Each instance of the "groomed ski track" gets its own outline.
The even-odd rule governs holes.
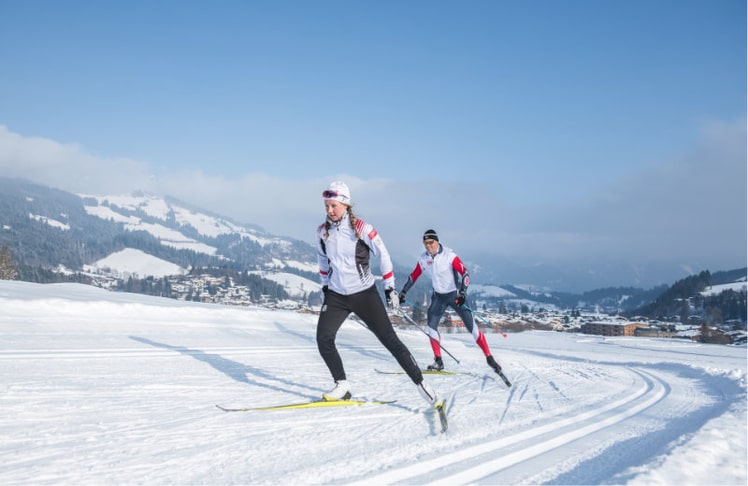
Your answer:
[[[122,317],[121,306],[99,314],[85,310],[59,325],[59,305],[28,320],[28,308],[19,308],[16,319],[25,323],[6,335],[11,345],[0,349],[3,373],[1,429],[5,431],[0,479],[7,484],[39,483],[278,484],[625,484],[669,454],[676,445],[688,442],[706,423],[745,399],[745,389],[736,378],[708,370],[725,366],[725,353],[734,353],[744,367],[744,350],[686,342],[635,338],[609,338],[541,332],[519,333],[507,339],[488,333],[489,343],[513,386],[508,389],[488,366],[469,334],[448,334],[443,342],[462,362],[446,362],[448,369],[466,371],[468,375],[429,375],[425,377],[443,397],[449,397],[449,430],[440,435],[439,422],[406,375],[382,375],[374,369],[397,369],[397,364],[365,328],[348,322],[339,334],[338,343],[356,399],[398,400],[391,405],[253,412],[226,414],[213,405],[260,406],[319,398],[332,384],[314,343],[315,318],[287,313],[235,311],[214,320],[213,309],[143,316],[140,307]],[[427,341],[417,331],[397,331],[421,364],[431,359]]]
[[[380,475],[369,476],[360,484],[382,483],[443,484],[447,485],[476,483],[482,480],[488,481],[500,473],[508,473],[500,477],[501,483],[537,482],[520,473],[518,477],[507,480],[514,465],[523,464],[523,469],[530,467],[538,471],[548,468],[549,461],[558,462],[557,455],[562,457],[567,454],[553,454],[556,450],[585,438],[588,445],[590,440],[599,441],[602,449],[606,441],[605,437],[595,438],[603,430],[614,427],[627,427],[627,421],[641,412],[665,400],[669,394],[669,389],[664,380],[642,370],[630,370],[641,378],[637,380],[638,390],[632,385],[627,391],[627,396],[616,399],[596,410],[577,414],[569,414],[567,410],[560,414],[550,412],[547,423],[525,430],[505,434],[500,438],[486,440],[482,443],[460,448],[456,453],[438,454],[433,458],[420,460],[417,464],[393,469]],[[626,437],[625,433],[621,431],[621,436]]]
[[[600,477],[600,469],[615,469],[621,448],[638,450],[643,459],[678,439],[682,424],[692,420],[696,429],[702,416],[713,414],[702,409],[722,392],[706,388],[677,365],[668,369],[553,359],[549,353],[542,369],[526,367],[521,357],[512,352],[513,359],[503,360],[516,385],[508,390],[487,368],[484,375],[450,375],[429,377],[438,390],[455,393],[449,410],[450,430],[438,437],[437,419],[419,399],[406,378],[399,375],[382,376],[374,371],[348,366],[361,384],[378,381],[388,390],[385,398],[400,398],[398,403],[386,408],[363,405],[352,410],[308,410],[248,412],[245,420],[214,417],[185,410],[184,419],[175,415],[159,424],[159,428],[179,428],[193,421],[210,423],[214,428],[244,426],[244,435],[231,441],[273,444],[280,433],[289,443],[306,442],[318,430],[323,437],[327,429],[355,445],[385,441],[396,434],[411,436],[407,441],[393,441],[388,449],[370,451],[381,456],[382,468],[355,475],[357,458],[331,456],[321,477],[320,464],[299,464],[295,470],[280,465],[278,478],[297,482],[313,473],[321,483],[346,481],[351,484],[449,484],[573,482],[590,483],[604,481],[611,471]],[[217,364],[220,356],[228,362],[273,360],[273,355],[314,354],[312,347],[272,348],[215,347],[199,350],[176,346],[151,348],[6,350],[0,353],[0,361],[35,360],[102,362],[120,361],[125,367],[130,360],[167,363],[180,354]],[[248,384],[272,386],[275,373],[247,373]],[[129,425],[121,424],[115,431],[122,436],[145,434],[147,426],[139,422]],[[364,346],[355,352],[381,354],[377,346]],[[641,419],[647,409],[655,419]],[[348,471],[341,477],[331,473],[342,469]],[[182,409],[178,403],[172,403],[172,411]],[[603,379],[607,386],[599,387],[598,381]],[[361,467],[372,463],[370,456]],[[266,405],[252,399],[253,405]],[[223,451],[227,444],[217,445]]]

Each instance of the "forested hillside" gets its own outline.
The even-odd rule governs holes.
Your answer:
[[[678,281],[657,297],[651,303],[625,313],[630,316],[638,315],[662,319],[674,316],[679,316],[681,322],[688,322],[691,316],[696,315],[703,317],[706,322],[719,323],[732,320],[746,321],[746,290],[738,291],[731,289],[726,289],[713,295],[704,295],[704,291],[710,287],[737,282],[741,279],[745,283],[746,275],[746,268],[731,271],[717,272],[713,275],[707,270]]]

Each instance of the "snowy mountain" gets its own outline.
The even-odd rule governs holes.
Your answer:
[[[143,254],[173,264],[177,274],[202,266],[223,266],[240,270],[254,270],[288,268],[291,272],[316,274],[316,257],[309,243],[268,234],[258,227],[234,222],[227,218],[195,208],[181,201],[144,194],[113,196],[76,195],[19,180],[0,177],[0,206],[3,210],[0,222],[0,244],[7,244],[19,260],[29,265],[56,269],[61,266],[68,271],[91,271],[107,267],[129,272],[127,257],[142,259]],[[141,278],[163,274],[163,264],[137,269]]]
[[[496,378],[468,332],[444,333],[442,343],[460,362],[444,358],[448,369],[466,374],[425,377],[449,403],[449,430],[441,435],[435,417],[407,377],[376,372],[399,370],[396,362],[367,329],[352,319],[343,324],[337,341],[355,397],[397,400],[394,404],[318,409],[224,413],[215,406],[254,407],[315,400],[333,385],[316,347],[314,314],[249,307],[226,307],[107,291],[86,285],[0,281],[0,392],[2,437],[1,484],[507,484],[744,485],[748,481],[745,347],[708,345],[672,339],[597,336],[537,331],[486,335],[487,342],[513,384],[510,389]],[[432,360],[427,338],[415,329],[398,329],[398,333],[420,364]]]
[[[265,234],[259,229],[240,225],[220,216],[209,214],[202,210],[188,208],[187,204],[168,198],[163,198],[141,193],[132,195],[106,196],[78,195],[83,199],[86,212],[102,219],[122,223],[127,231],[144,231],[151,234],[164,245],[179,249],[185,249],[213,256],[219,253],[218,248],[204,242],[228,235],[250,240],[262,247],[274,245],[284,246],[288,241]]]

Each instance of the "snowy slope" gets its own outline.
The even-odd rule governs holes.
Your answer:
[[[187,209],[158,196],[146,195],[118,195],[100,196],[79,194],[86,202],[85,209],[90,215],[123,223],[128,231],[145,231],[150,233],[164,244],[179,249],[190,249],[197,252],[214,255],[217,249],[185,236],[181,232],[163,225],[171,218],[180,226],[189,226],[203,236],[214,238],[222,235],[235,234],[252,240],[262,246],[272,243],[283,242],[281,238],[270,238],[258,234],[254,231],[231,222],[226,219]],[[164,222],[164,224],[146,222],[128,212],[141,212],[149,217]]]
[[[130,276],[137,278],[143,278],[150,276],[160,278],[166,276],[187,274],[188,270],[180,267],[177,265],[148,254],[140,250],[129,248],[113,253],[91,265],[85,265],[83,270],[102,272],[104,269],[108,273],[119,278],[126,278]]]
[[[294,274],[283,272],[275,272],[273,273],[261,271],[262,272],[249,272],[261,276],[262,278],[273,281],[282,286],[291,298],[300,298],[311,292],[319,292],[321,289],[321,284],[317,282],[299,276]]]
[[[440,394],[451,397],[450,428],[446,434],[439,434],[431,413],[406,376],[378,374],[374,369],[397,370],[394,360],[363,326],[352,320],[342,327],[338,342],[356,397],[395,399],[396,404],[330,409],[233,413],[220,412],[214,405],[257,406],[317,399],[332,383],[315,347],[315,315],[255,308],[236,308],[104,291],[88,286],[0,281],[0,431],[0,484],[320,484],[345,483],[390,484],[746,484],[746,349],[648,338],[614,338],[546,332],[486,336],[514,386],[508,389],[494,378],[469,334],[444,334],[443,345],[461,362],[447,361],[448,367],[473,374],[427,377]],[[423,365],[432,358],[425,336],[416,329],[398,332]]]
[[[747,285],[745,281],[740,281],[735,283],[715,285],[707,287],[701,294],[706,297],[711,296],[718,295],[723,292],[729,290],[736,292],[745,292]]]

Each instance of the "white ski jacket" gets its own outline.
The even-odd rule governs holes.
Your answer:
[[[427,274],[431,278],[433,289],[436,293],[445,294],[455,291],[466,290],[469,284],[469,275],[467,269],[461,260],[452,249],[440,244],[439,249],[433,257],[426,250],[421,254],[417,263],[408,280],[403,288],[403,292],[407,292],[423,273]]]
[[[351,228],[349,216],[346,212],[339,222],[335,223],[330,221],[330,227],[327,231],[324,223],[317,228],[317,253],[320,272],[320,280],[322,285],[339,294],[348,295],[363,291],[375,284],[376,278],[372,272],[369,258],[372,254],[377,258],[385,289],[395,289],[395,280],[391,258],[381,238],[373,226],[360,219],[356,219],[356,231]],[[356,237],[357,230],[360,236]]]

